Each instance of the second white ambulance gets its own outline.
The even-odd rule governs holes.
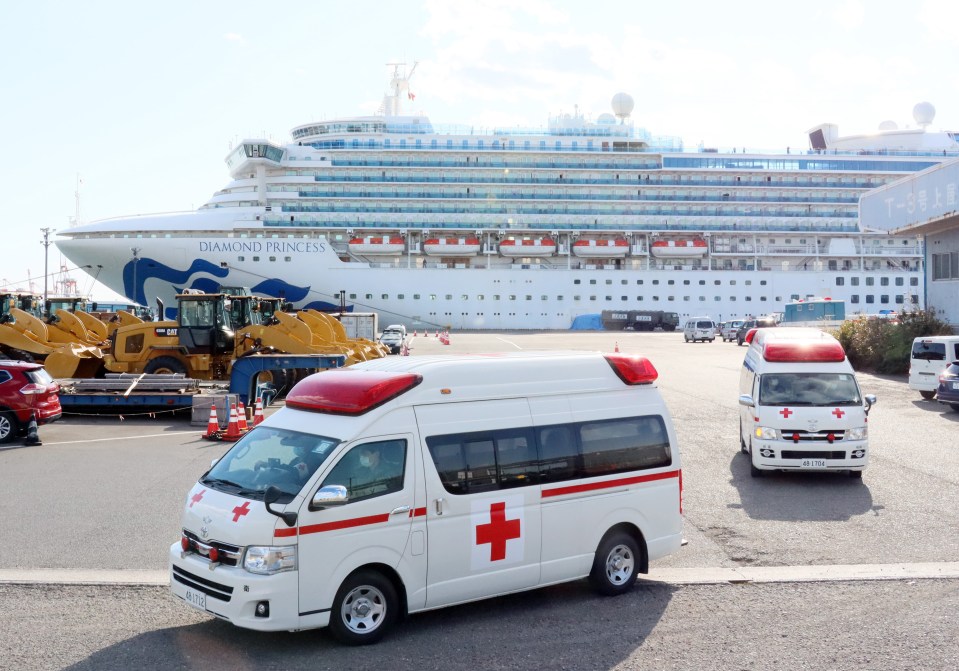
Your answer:
[[[298,383],[287,396],[286,405],[236,443],[194,486],[185,500],[181,539],[169,549],[171,591],[190,605],[242,627],[261,630],[299,630],[326,626],[343,643],[370,643],[380,638],[400,615],[587,577],[602,594],[627,592],[649,563],[681,548],[681,460],[672,423],[656,385],[657,371],[647,359],[626,354],[577,353],[443,357],[394,357],[318,373]]]
[[[834,337],[817,329],[786,327],[754,330],[743,364],[740,383],[740,447],[750,458],[750,475],[758,477],[768,470],[847,471],[851,477],[860,478],[868,462],[867,414],[877,398],[872,395],[862,396],[853,370],[840,343]]]

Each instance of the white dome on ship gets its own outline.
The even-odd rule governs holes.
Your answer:
[[[614,124],[616,120],[613,114],[607,113],[601,113],[597,119],[597,123],[602,124]]]
[[[916,123],[924,127],[930,125],[934,119],[936,111],[933,105],[928,102],[920,102],[913,107],[913,117]]]
[[[878,131],[889,131],[898,130],[898,125],[895,121],[889,120],[884,120],[879,124]]]
[[[615,116],[621,119],[624,119],[630,115],[634,108],[634,100],[629,94],[621,92],[614,95],[611,102],[612,108]]]

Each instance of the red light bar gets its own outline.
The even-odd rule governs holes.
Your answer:
[[[346,415],[361,415],[391,400],[419,384],[423,380],[421,375],[410,373],[395,373],[344,369],[326,371],[309,377],[296,384],[286,397],[286,405],[293,408],[322,413]]]
[[[769,340],[765,343],[763,354],[766,361],[775,362],[841,362],[845,360],[845,353],[840,343],[834,340],[816,341],[809,340],[805,341]]]
[[[751,344],[758,328],[755,327],[748,330],[744,338],[744,341],[749,344]]]
[[[605,354],[605,358],[613,370],[622,381],[628,385],[648,384],[654,382],[658,377],[658,373],[654,366],[646,357],[620,354]]]

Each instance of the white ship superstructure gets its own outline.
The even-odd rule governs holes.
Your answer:
[[[577,317],[612,309],[662,310],[723,320],[778,311],[792,299],[824,297],[845,300],[850,313],[922,306],[923,251],[920,239],[866,231],[858,220],[858,200],[864,192],[959,155],[952,135],[932,146],[923,130],[895,131],[896,150],[884,149],[881,134],[842,148],[834,126],[822,125],[810,131],[811,149],[774,154],[701,148],[686,152],[677,138],[654,137],[628,122],[633,102],[622,93],[613,98],[613,112],[591,121],[578,112],[553,118],[544,130],[437,128],[423,115],[403,115],[399,104],[408,94],[408,79],[397,66],[380,115],[336,119],[297,126],[287,146],[258,139],[243,140],[226,158],[232,181],[195,212],[104,220],[59,232],[58,248],[75,264],[99,269],[98,281],[144,305],[158,296],[171,306],[174,293],[185,288],[213,290],[220,284],[250,286],[258,293],[284,297],[298,307],[376,311],[389,322],[460,329],[568,329]]]

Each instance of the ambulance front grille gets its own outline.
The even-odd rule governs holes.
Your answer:
[[[217,552],[216,557],[217,562],[227,566],[237,566],[241,560],[242,550],[239,546],[228,544],[213,540],[207,541],[202,541],[193,533],[184,529],[182,534],[189,540],[189,550],[195,552],[208,559],[210,558],[210,550],[215,548]]]
[[[798,442],[836,442],[843,440],[844,434],[844,430],[828,431],[781,430],[782,440],[795,443],[798,436]],[[830,441],[830,436],[832,436],[832,440]]]
[[[230,602],[234,587],[221,584],[200,576],[174,565],[172,568],[174,580],[190,588],[203,593],[209,597],[215,599],[225,602]]]
[[[783,450],[781,453],[781,458],[786,459],[820,459],[841,460],[846,459],[846,451],[840,451],[801,450]]]

